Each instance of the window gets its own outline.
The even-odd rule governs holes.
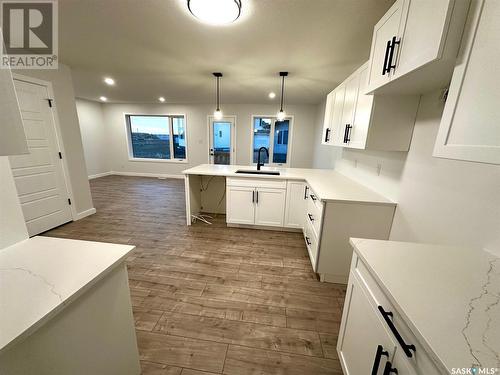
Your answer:
[[[126,115],[130,148],[130,157],[137,159],[179,160],[186,160],[186,148],[185,121],[184,116],[156,115]]]
[[[288,145],[289,141],[290,119],[279,121],[275,118],[269,117],[253,117],[253,163],[257,163],[258,157],[258,152],[261,147],[267,148],[271,157],[272,162],[271,164],[283,165],[287,164],[289,148]],[[261,162],[268,164],[269,162],[269,158],[265,152],[261,152]]]

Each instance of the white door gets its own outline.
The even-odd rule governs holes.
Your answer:
[[[247,224],[254,225],[255,209],[255,188],[251,187],[241,187],[227,186],[226,221],[228,223],[243,224]]]
[[[209,156],[210,164],[216,164],[229,165],[235,163],[235,117],[225,117],[220,120],[215,120],[211,115],[209,118],[209,137],[210,141],[209,150]]]
[[[49,96],[47,87],[15,79],[14,81],[29,150],[29,154],[10,157],[10,162],[22,209],[30,237],[72,220],[69,198],[62,163],[59,154],[60,150],[53,115],[48,100]]]
[[[393,36],[398,40],[399,28],[402,14],[403,0],[398,0],[393,5],[377,24],[375,25],[372,39],[372,43],[370,55],[370,61],[368,86],[369,90],[373,90],[389,82],[390,78],[390,73],[385,73],[384,70],[389,64],[389,55],[390,49],[388,43],[392,41]],[[393,52],[397,54],[397,50]],[[393,55],[393,60],[396,58]]]
[[[266,188],[256,188],[255,209],[255,225],[272,226],[283,226],[284,218],[285,201],[286,195],[286,190]]]
[[[304,220],[306,212],[306,185],[304,182],[300,182],[288,181],[287,186],[285,217],[285,227],[302,229],[304,225]]]

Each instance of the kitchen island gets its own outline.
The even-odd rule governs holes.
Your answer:
[[[135,248],[132,246],[45,237],[34,237],[0,250],[0,373],[5,375],[54,374],[125,374],[136,375],[140,373],[140,367],[130,300],[125,258]]]

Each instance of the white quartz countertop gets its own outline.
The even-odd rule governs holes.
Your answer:
[[[122,262],[129,253],[133,250],[134,246],[44,237],[34,237],[0,250],[0,354],[7,349],[32,333]]]
[[[451,373],[453,368],[470,368],[474,365],[486,368],[500,368],[500,258],[481,249],[362,239],[351,239],[351,244],[400,314],[405,317],[408,325],[418,339],[435,359],[439,363]]]
[[[275,170],[280,172],[280,175],[266,175],[244,174],[235,173],[238,169],[247,170],[255,170],[256,166],[226,165],[203,164],[183,171],[182,173],[188,175],[203,175],[259,179],[264,178],[271,179],[294,180],[302,180],[306,181],[319,199],[323,201],[361,202],[373,204],[392,205],[397,204],[379,194],[339,173],[332,170],[318,169],[289,168],[267,167],[263,167],[262,170]]]

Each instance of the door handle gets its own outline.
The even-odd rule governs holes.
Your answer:
[[[344,143],[346,143],[350,142],[350,131],[352,128],[353,127],[349,124],[346,124],[345,132],[344,137]]]
[[[416,349],[415,345],[406,344],[406,343],[398,331],[391,319],[393,316],[393,312],[386,312],[383,307],[379,305],[378,309],[382,316],[392,332],[399,344],[402,348],[407,357],[411,358],[413,355],[412,351],[415,353]]]
[[[390,69],[387,67],[389,55],[389,52],[391,48],[391,40],[387,41],[386,49],[385,53],[384,62],[382,73],[382,75],[386,75],[385,74],[390,72]]]
[[[380,361],[382,356],[387,356],[385,357],[389,358],[389,354],[386,350],[385,352],[382,345],[378,345],[375,358],[374,361],[371,375],[377,375],[380,364]]]
[[[387,361],[385,366],[384,369],[383,375],[390,375],[391,373],[396,374],[398,374],[398,370],[396,368],[392,368],[392,363],[388,361]]]
[[[390,73],[390,70],[396,68],[396,64],[391,63],[393,62],[393,61],[395,46],[400,44],[401,39],[397,40],[396,41],[396,36],[393,36],[391,45],[390,49],[390,53],[388,61],[387,73]]]

